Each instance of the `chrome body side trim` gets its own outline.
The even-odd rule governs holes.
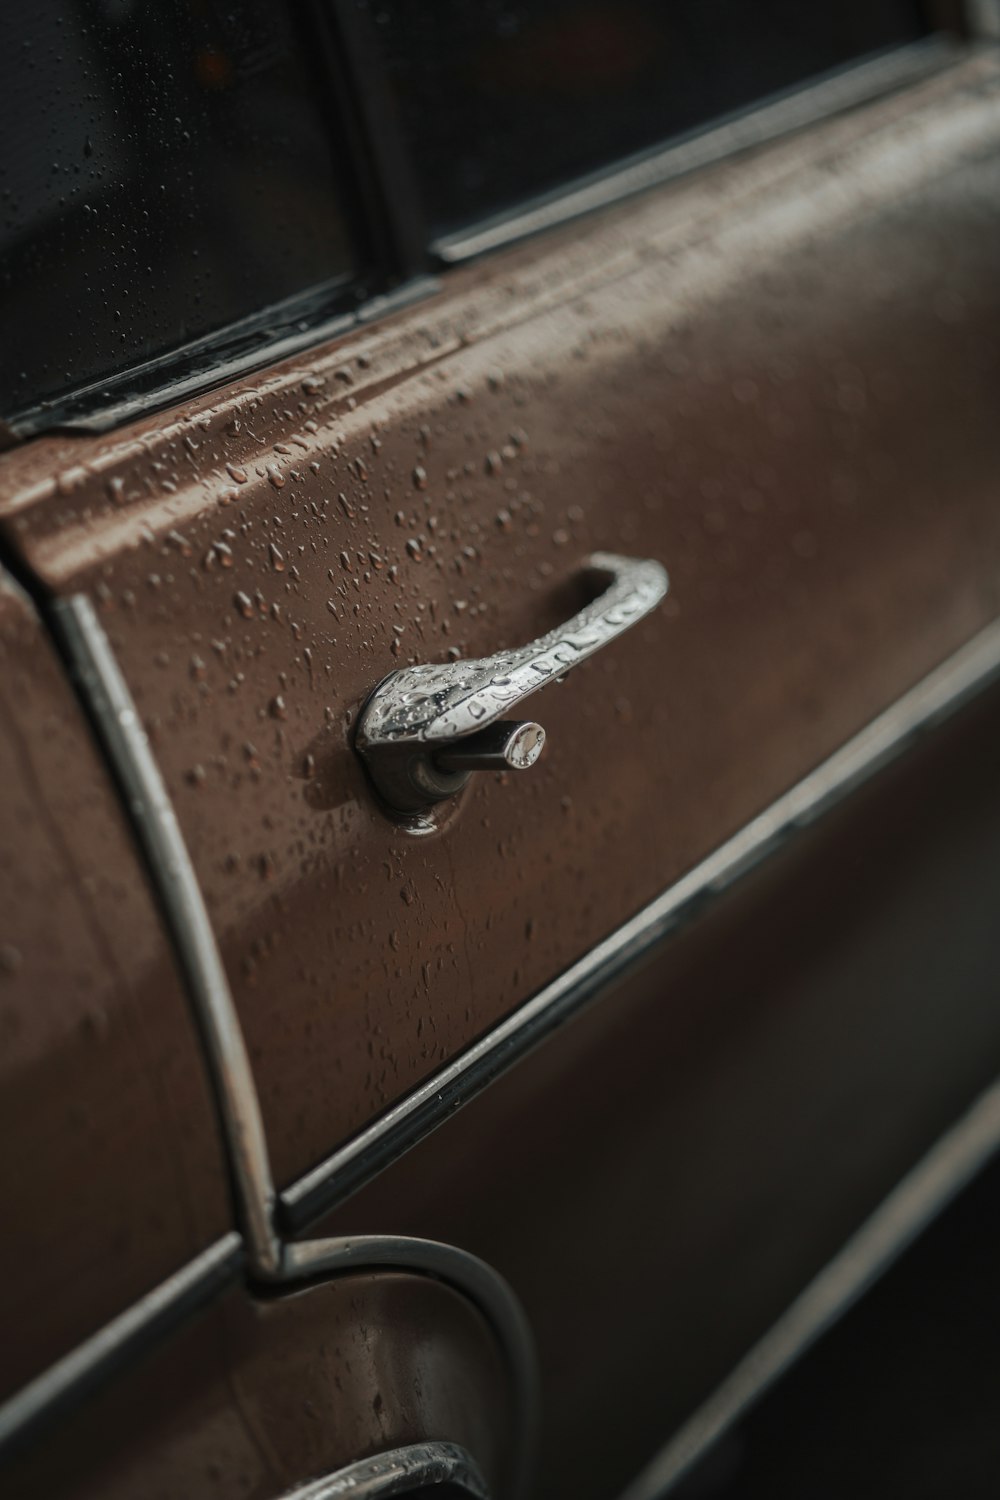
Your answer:
[[[284,1500],[356,1500],[391,1500],[395,1497],[412,1495],[414,1490],[448,1484],[450,1494],[465,1496],[470,1500],[489,1500],[489,1493],[481,1472],[468,1451],[456,1444],[431,1441],[385,1452],[363,1460],[328,1476],[287,1493]]]
[[[968,47],[939,34],[872,57],[802,85],[755,108],[690,133],[659,150],[644,153],[603,172],[581,179],[575,187],[540,196],[525,206],[437,240],[430,248],[441,264],[448,266],[468,261],[535,234],[550,230],[585,214],[611,206],[627,198],[819,122],[916,82],[969,54]]]
[[[660,1500],[712,1446],[864,1293],[947,1206],[1000,1149],[1000,1080],[995,1082],[913,1168],[693,1416],[627,1487],[619,1500]]]
[[[282,1277],[286,1282],[322,1279],[378,1268],[426,1275],[450,1285],[476,1306],[489,1324],[501,1345],[515,1400],[515,1426],[518,1436],[518,1452],[512,1464],[511,1496],[520,1496],[527,1488],[535,1446],[538,1404],[538,1378],[532,1333],[522,1306],[507,1282],[483,1260],[454,1246],[416,1238],[379,1235],[359,1236],[285,1244]]]
[[[232,1174],[250,1278],[272,1284],[318,1279],[380,1267],[424,1273],[454,1286],[477,1306],[494,1330],[511,1376],[519,1435],[518,1477],[524,1483],[531,1452],[537,1385],[531,1332],[519,1303],[507,1283],[485,1263],[455,1247],[424,1241],[382,1236],[283,1245],[275,1225],[276,1199],[256,1087],[234,1003],[188,851],[141,721],[102,626],[87,596],[76,595],[53,606],[53,623],[131,817],[195,1011],[215,1091]],[[82,1394],[141,1335],[155,1336],[158,1326],[179,1310],[192,1280],[200,1285],[206,1275],[202,1257],[132,1307],[18,1394],[2,1411],[0,1439],[18,1434],[72,1391]],[[208,1251],[208,1264],[224,1281],[234,1279],[230,1257],[243,1249],[238,1235],[226,1239],[226,1255]]]
[[[175,1321],[182,1309],[192,1311],[206,1304],[222,1288],[233,1283],[241,1265],[243,1248],[239,1235],[232,1231],[145,1295],[0,1406],[0,1449],[30,1437],[38,1420],[51,1417],[67,1403],[79,1399],[152,1338]]]
[[[292,1229],[300,1229],[341,1201],[411,1148],[567,1021],[711,897],[720,893],[802,827],[808,825],[902,752],[913,739],[950,714],[1000,676],[1000,620],[985,629],[778,800],[628,922],[513,1013],[281,1194],[282,1209]]]
[[[759,816],[525,1005],[284,1192],[279,1203],[290,1231],[300,1230],[394,1161],[568,1020],[714,895],[728,887],[802,826],[808,825],[905,750],[908,744],[1000,678],[1000,620],[984,630]],[[476,1302],[501,1334],[529,1422],[535,1384],[530,1335],[513,1293],[484,1263],[452,1247],[381,1237],[282,1244],[273,1226],[274,1197],[256,1090],[232,1001],[191,866],[144,732],[98,619],[87,600],[77,596],[56,607],[58,628],[121,784],[165,906],[169,895],[171,933],[185,959],[185,975],[208,1039],[227,1110],[227,1137],[244,1211],[258,1238],[257,1254],[248,1243],[250,1276],[273,1283],[293,1283],[374,1265],[419,1270],[450,1282]],[[181,1315],[186,1302],[201,1303],[214,1289],[235,1279],[241,1243],[231,1235],[115,1319],[0,1408],[0,1442],[22,1435],[43,1415],[84,1391],[111,1366]],[[197,943],[185,925],[194,913]]]
[[[276,1273],[281,1255],[274,1227],[275,1195],[255,1083],[222,961],[200,889],[174,810],[130,692],[92,604],[85,595],[75,595],[52,606],[52,623],[78,682],[106,756],[121,789],[191,999],[202,1038],[228,1152],[238,1217],[254,1272],[265,1277]]]

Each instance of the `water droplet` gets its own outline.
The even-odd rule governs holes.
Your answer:
[[[191,557],[193,549],[190,543],[182,534],[175,530],[171,530],[167,536],[167,540],[185,557]]]

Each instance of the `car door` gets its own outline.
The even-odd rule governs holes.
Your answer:
[[[58,596],[88,595],[148,729],[207,902],[250,1051],[278,1180],[288,1183],[589,949],[821,760],[992,617],[994,510],[980,476],[994,459],[987,310],[968,318],[968,299],[988,297],[991,233],[942,235],[943,216],[974,213],[973,157],[990,132],[992,64],[987,58],[677,185],[449,277],[432,299],[249,380],[103,436],[45,438],[6,459],[7,532],[26,563]],[[432,658],[484,658],[559,625],[587,598],[587,558],[601,551],[658,560],[674,578],[667,604],[546,699],[550,747],[535,771],[501,786],[481,776],[448,830],[424,838],[381,806],[351,741],[360,706],[388,672]]]
[[[97,351],[82,392],[55,379],[12,422],[30,441],[3,455],[2,523],[8,552],[39,591],[74,670],[145,729],[171,807],[222,968],[189,966],[220,1094],[232,1083],[217,1045],[223,1022],[245,1038],[254,1088],[231,1091],[226,1126],[255,1286],[311,1274],[309,1229],[429,1236],[473,1247],[524,1295],[540,1336],[548,1402],[541,1484],[607,1494],[752,1339],[994,1069],[999,1036],[973,962],[941,1072],[927,1067],[946,1009],[930,990],[899,1110],[885,1107],[882,1039],[919,964],[914,955],[883,984],[890,950],[859,941],[866,911],[889,928],[889,894],[909,869],[906,912],[928,909],[936,851],[986,792],[966,719],[915,777],[761,880],[661,954],[672,929],[994,673],[998,527],[995,504],[995,61],[991,53],[917,42],[648,158],[649,110],[622,114],[612,143],[552,161],[545,64],[573,39],[587,65],[561,72],[579,89],[643,99],[640,58],[680,56],[667,135],[752,101],[725,91],[751,41],[760,53],[759,96],[928,29],[908,8],[852,12],[817,49],[805,34],[777,69],[765,33],[691,24],[665,43],[649,11],[557,13],[524,53],[476,47],[476,21],[407,19],[386,5],[366,33],[342,6],[331,44],[346,70],[348,168],[318,162],[326,109],[302,53],[261,25],[258,43],[207,38],[194,65],[205,139],[240,143],[220,203],[222,256],[241,233],[247,205],[233,196],[248,155],[237,91],[297,89],[310,146],[284,165],[290,195],[324,200],[325,251],[296,269],[300,289],[323,263],[341,272],[297,302],[273,236],[239,241],[276,311],[268,322],[237,298],[190,319],[182,365],[150,338],[141,372]],[[525,707],[548,732],[542,759],[524,770],[487,763],[453,797],[402,810],[356,737],[373,692],[401,668],[483,662],[551,632],[557,645],[612,578],[625,595],[647,568],[668,570],[670,593],[624,634],[619,616],[599,651]],[[692,1148],[683,1171],[659,1177],[677,1119],[663,1083],[696,1054],[705,1078],[691,1109],[719,1121],[734,1096],[752,1118],[780,1083],[789,1094],[774,1131],[800,1131],[801,1150],[769,1175],[773,1138],[763,1130],[743,1172],[718,1170],[734,1140],[679,1116]],[[523,171],[512,184],[492,173],[483,98],[532,102],[513,118]],[[760,1272],[727,1295],[716,1338],[704,1333],[732,1235],[756,1224]],[[363,1195],[338,1204],[542,1041],[542,1052]],[[882,879],[849,911],[830,875],[870,840]],[[758,965],[772,943],[798,960],[747,994],[715,954]],[[565,1467],[566,1438],[584,1411],[607,1430],[602,1458]],[[824,1036],[829,1064],[813,1115],[789,1081]],[[683,1045],[671,1029],[684,987],[716,1024]],[[910,855],[891,833],[922,795],[936,811]],[[425,69],[442,25],[455,45],[434,85],[453,113],[436,116]],[[97,727],[123,782],[135,753],[105,713]],[[433,141],[467,120],[459,173],[443,171]],[[682,1351],[669,1393],[651,1377],[676,1326]],[[198,213],[192,213],[160,274],[172,289]],[[989,953],[987,914],[973,902],[966,951]],[[210,111],[224,63],[234,80],[222,125]],[[643,1311],[616,1343],[617,1310],[629,1289]],[[817,1162],[816,1198],[795,1218],[796,1187]],[[853,983],[866,1000],[845,1032],[840,998]],[[610,1272],[624,1224],[633,1285]],[[750,1060],[729,1097],[735,1034]],[[410,192],[423,203],[425,231],[399,209]],[[251,321],[223,348],[205,329]],[[958,775],[968,796],[953,810],[940,790]],[[678,1275],[665,1289],[658,1270],[674,1245]],[[714,1244],[698,1297],[690,1267]],[[691,56],[715,90],[685,82]]]

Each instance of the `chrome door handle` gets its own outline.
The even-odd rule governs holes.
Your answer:
[[[407,1446],[368,1458],[286,1493],[282,1500],[410,1500],[439,1486],[447,1486],[445,1493],[456,1500],[489,1500],[488,1491],[481,1472],[468,1451],[456,1444],[434,1441]]]
[[[404,813],[417,812],[458,793],[475,769],[524,769],[536,762],[546,738],[538,723],[502,719],[512,707],[605,646],[652,611],[667,594],[668,576],[660,563],[597,552],[587,560],[586,570],[608,580],[605,591],[566,623],[524,647],[487,658],[404,668],[385,678],[372,693],[360,715],[354,741],[381,796],[391,808]]]

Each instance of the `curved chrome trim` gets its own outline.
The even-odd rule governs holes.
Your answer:
[[[281,1194],[282,1209],[293,1228],[300,1229],[349,1195],[424,1138],[589,1003],[604,986],[638,960],[711,897],[721,892],[799,829],[812,822],[903,751],[914,738],[959,708],[969,697],[1000,677],[1000,620],[980,633],[777,801],[587,955]]]
[[[275,1194],[258,1098],[246,1048],[214,934],[194,869],[168,794],[126,682],[90,600],[82,594],[55,603],[51,619],[75,673],[112,770],[118,779],[192,1002],[204,1046],[229,1155],[239,1217],[253,1271],[264,1277],[278,1270],[281,1251],[274,1227]]]
[[[360,1461],[333,1474],[287,1493],[282,1500],[349,1500],[392,1500],[412,1494],[414,1489],[447,1484],[469,1500],[490,1500],[485,1480],[469,1452],[458,1445],[441,1442],[428,1442],[391,1450]]]
[[[285,1244],[281,1278],[286,1281],[322,1279],[378,1268],[424,1274],[452,1286],[477,1307],[492,1328],[503,1350],[515,1403],[515,1425],[519,1438],[519,1451],[512,1465],[511,1495],[516,1496],[526,1491],[535,1448],[538,1401],[538,1378],[533,1338],[525,1313],[509,1284],[483,1260],[454,1246],[423,1239],[382,1235],[349,1237]]]
[[[879,54],[796,87],[755,108],[695,130],[659,150],[644,153],[577,182],[576,186],[545,194],[511,212],[497,216],[434,242],[430,249],[444,267],[459,264],[573,220],[732,157],[917,82],[968,56],[970,50],[955,39],[937,35]]]
[[[102,1380],[159,1330],[174,1320],[181,1306],[191,1309],[205,1305],[218,1290],[231,1283],[242,1259],[242,1242],[236,1233],[232,1231],[160,1284],[53,1365],[0,1406],[0,1449],[29,1436],[38,1419],[50,1416],[68,1400],[77,1398]]]
[[[122,789],[194,1006],[216,1092],[244,1232],[251,1276],[273,1284],[385,1266],[435,1276],[468,1296],[495,1330],[511,1377],[520,1442],[517,1464],[518,1486],[525,1484],[533,1443],[536,1379],[533,1344],[525,1315],[509,1286],[484,1262],[456,1248],[427,1241],[382,1236],[283,1245],[275,1227],[275,1195],[256,1088],[232,996],[190,858],[138,713],[99,620],[85,595],[56,603],[53,622],[113,771]],[[149,1329],[183,1296],[188,1280],[204,1275],[200,1258],[50,1369],[3,1408],[9,1437],[34,1420],[69,1390],[95,1375],[140,1329]]]
[[[618,1500],[660,1500],[714,1444],[864,1293],[949,1204],[1000,1149],[1000,1080],[993,1084],[913,1168],[693,1416],[624,1490]]]

